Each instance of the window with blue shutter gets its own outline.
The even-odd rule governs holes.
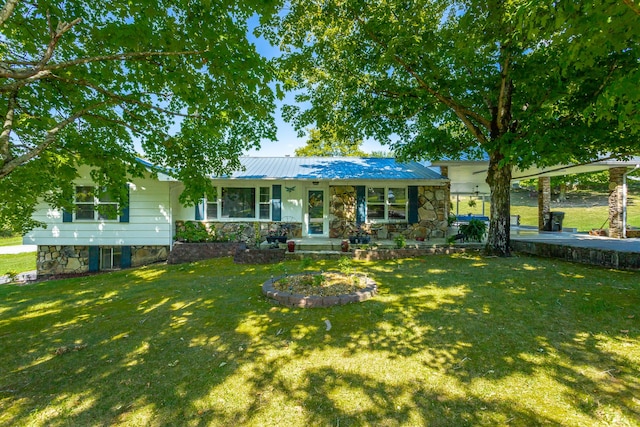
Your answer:
[[[120,268],[130,268],[131,266],[131,246],[121,246],[121,251]]]
[[[89,246],[89,256],[88,263],[89,261],[88,269],[89,267],[89,272],[95,272],[99,271],[100,267],[100,253],[99,246]]]
[[[366,186],[356,186],[356,224],[359,225],[366,222]]]
[[[129,184],[125,184],[126,186],[126,195],[124,199],[122,200],[123,206],[120,216],[119,221],[122,223],[128,223],[129,221],[129,213],[130,189]]]
[[[408,214],[408,224],[414,224],[419,222],[418,209],[418,203],[419,205],[418,196],[418,186],[408,186],[409,211]]]
[[[205,207],[205,203],[204,199],[201,199],[197,205],[195,207],[195,220],[204,220],[205,218],[204,213]]]

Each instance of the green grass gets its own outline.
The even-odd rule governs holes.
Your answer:
[[[8,272],[20,273],[29,271],[36,270],[36,252],[29,252],[27,253],[12,254],[0,255],[0,275],[4,275]]]
[[[564,207],[553,209],[551,211],[560,211],[566,213],[563,222],[563,227],[575,228],[580,232],[585,232],[603,227],[608,228],[608,206],[595,206],[593,207]],[[521,215],[521,225],[538,225],[538,211],[537,207],[518,206],[511,206],[511,213],[514,215]],[[630,207],[628,211],[627,221],[629,225],[640,227],[640,210],[633,206],[634,210]]]
[[[636,425],[640,415],[640,274],[525,257],[502,259],[466,255],[354,264],[379,282],[380,295],[364,303],[323,309],[297,309],[274,306],[261,296],[260,285],[272,275],[300,270],[300,261],[273,266],[239,266],[226,259],[174,266],[159,265],[126,271],[18,286],[0,285],[0,425],[91,425],[286,426],[427,425],[431,426],[500,425]],[[337,268],[338,262],[312,262],[308,269]],[[327,332],[325,319],[333,325]]]
[[[568,228],[575,228],[580,232],[587,232],[593,229],[601,228],[606,221],[603,228],[608,228],[608,209],[606,197],[601,197],[598,205],[582,206],[570,206],[570,203],[562,203],[552,202],[551,211],[565,212],[563,227]],[[514,197],[512,192],[511,215],[520,215],[521,225],[538,226],[538,216],[537,199],[524,199],[520,193],[519,197]],[[631,226],[640,227],[640,198],[635,194],[630,194],[628,202],[627,223]],[[467,202],[468,198],[461,198],[458,209],[461,216],[470,213],[477,215],[482,214],[482,205],[479,200],[475,207],[468,207]],[[484,205],[485,216],[490,216],[490,204],[487,200]],[[592,196],[598,193],[581,192]],[[574,198],[578,197],[572,194]]]
[[[22,245],[23,243],[23,238],[20,236],[14,236],[10,237],[0,237],[0,246],[9,246]]]

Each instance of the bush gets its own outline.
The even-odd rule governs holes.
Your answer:
[[[176,236],[177,240],[192,243],[209,242],[214,240],[214,236],[207,229],[203,224],[199,223],[189,222],[184,223],[184,227],[176,232]]]

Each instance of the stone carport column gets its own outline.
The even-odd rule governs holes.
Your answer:
[[[544,176],[540,176],[538,179],[538,184],[537,188],[538,192],[538,227],[539,231],[544,231],[544,219],[546,215],[550,212],[551,194],[550,177]]]
[[[626,189],[624,185],[624,176],[627,171],[626,167],[609,168],[609,196],[608,200],[609,210],[609,237],[616,238],[625,238],[624,227],[624,218],[625,212],[624,205],[625,193]]]

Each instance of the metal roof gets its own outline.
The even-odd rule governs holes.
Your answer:
[[[359,179],[366,180],[434,180],[447,179],[435,171],[416,162],[401,163],[392,158],[329,157],[242,157],[240,160],[245,170],[235,172],[227,178],[236,179],[280,179],[323,180]]]
[[[275,179],[302,180],[352,180],[356,179],[365,180],[444,180],[448,179],[432,169],[417,162],[401,163],[392,158],[329,157],[241,157],[240,160],[243,170],[233,172],[231,175],[221,176],[212,175],[211,178],[234,179]],[[166,168],[159,167],[144,159],[137,158],[138,162],[161,173],[170,174]]]

